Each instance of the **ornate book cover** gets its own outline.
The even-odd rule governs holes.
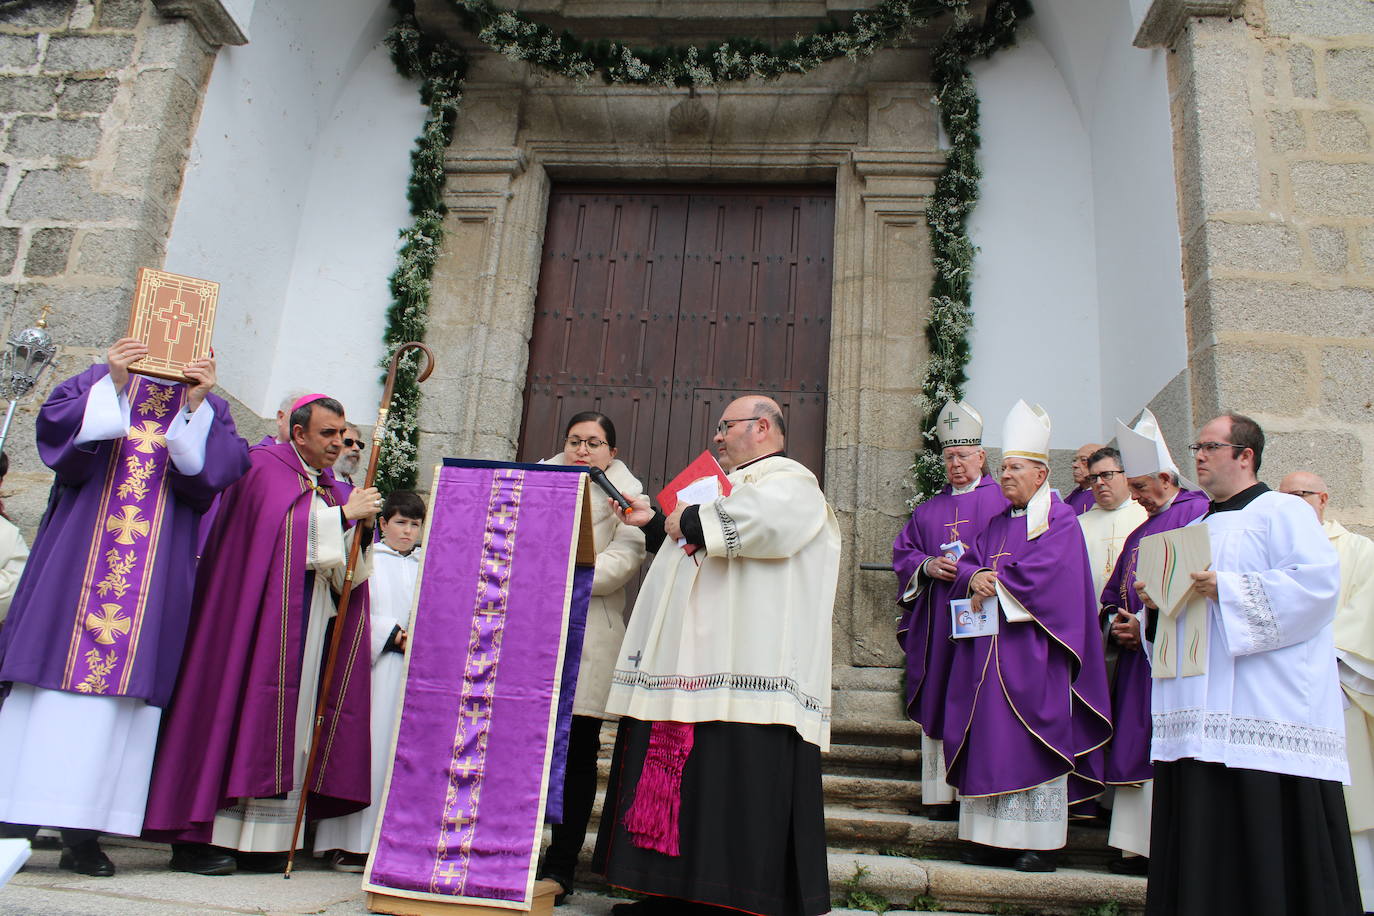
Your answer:
[[[145,375],[180,382],[188,381],[181,370],[187,363],[210,356],[212,332],[219,288],[219,283],[140,267],[133,301],[128,334],[148,344],[150,351],[148,356],[132,365],[131,370]]]

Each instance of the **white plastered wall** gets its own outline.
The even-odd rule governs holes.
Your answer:
[[[1073,449],[1084,442],[1109,440],[1114,416],[1130,418],[1186,367],[1187,356],[1167,86],[1163,52],[1137,49],[1131,43],[1139,17],[1132,0],[1039,0],[1018,45],[974,66],[982,105],[983,198],[971,222],[972,239],[979,248],[974,284],[975,331],[967,397],[987,418],[989,444],[999,445],[1001,421],[1018,396],[1042,403],[1052,416],[1054,448]]]
[[[381,339],[390,298],[386,280],[394,266],[400,229],[409,223],[406,189],[410,169],[409,152],[424,120],[416,87],[396,74],[381,40],[396,16],[385,0],[259,0],[251,6],[250,44],[221,50],[210,82],[165,260],[167,270],[217,280],[222,284],[214,338],[221,386],[257,413],[270,416],[286,391],[300,387],[337,396],[356,420],[370,425],[380,393],[375,364],[383,354]]]

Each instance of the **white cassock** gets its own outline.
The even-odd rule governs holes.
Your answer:
[[[316,710],[321,662],[327,647],[324,640],[326,627],[337,611],[334,592],[342,589],[350,542],[345,535],[339,507],[327,504],[316,490],[313,498],[306,566],[315,573],[303,654],[302,676],[296,713],[295,754],[293,788],[284,798],[244,798],[238,805],[218,812],[213,823],[211,844],[246,852],[288,852],[305,770]],[[369,578],[371,549],[360,552],[354,575],[354,588]],[[317,483],[320,472],[302,460],[302,465],[310,476],[312,483]]]
[[[1209,637],[1206,673],[1153,680],[1151,757],[1158,762],[1188,758],[1242,768],[1341,782],[1348,780],[1341,695],[1336,669],[1333,623],[1339,577],[1334,552],[1310,507],[1294,497],[1270,491],[1262,493],[1240,510],[1216,512],[1192,523],[1207,525],[1220,600],[1208,600]],[[1183,620],[1175,621],[1177,644],[1183,645]]]
[[[372,547],[372,568],[369,584],[372,674],[371,679],[371,757],[372,805],[353,814],[319,821],[316,826],[315,852],[319,854],[336,849],[355,854],[369,854],[380,809],[376,803],[381,797],[389,767],[405,671],[405,657],[402,653],[385,650],[397,625],[409,635],[412,628],[412,613],[422,552],[419,546],[403,556],[382,542]]]
[[[96,830],[103,833],[137,836],[141,831],[162,710],[137,697],[115,697],[80,694],[15,683],[0,707],[0,809],[0,822]],[[126,394],[116,392],[112,378],[106,376],[90,388],[77,445],[123,438],[131,426],[130,405]],[[179,472],[190,477],[203,470],[206,440],[214,419],[213,407],[206,401],[189,417],[179,410],[166,435],[169,459]]]
[[[1341,685],[1344,692],[1347,752],[1350,766],[1350,784],[1344,788],[1362,901],[1365,911],[1374,911],[1374,541],[1349,531],[1336,521],[1325,521],[1324,528],[1340,559],[1341,585],[1335,620],[1335,641]]]
[[[1148,518],[1148,513],[1133,499],[1128,499],[1115,509],[1107,510],[1098,505],[1078,517],[1085,539],[1093,585],[1094,599],[1099,598],[1107,580],[1111,575],[1126,537]]]
[[[29,554],[29,549],[19,529],[7,519],[0,517],[0,623],[3,623],[16,590]]]

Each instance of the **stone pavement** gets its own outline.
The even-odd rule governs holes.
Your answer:
[[[35,849],[26,869],[0,890],[0,916],[185,916],[189,914],[241,914],[360,916],[367,913],[359,875],[336,873],[316,859],[300,859],[290,881],[276,875],[242,873],[224,877],[205,877],[173,872],[167,869],[168,847],[107,838],[103,844],[119,872],[114,878],[92,878],[57,869],[59,854],[55,849]],[[555,912],[560,916],[608,916],[617,898],[580,890]],[[855,915],[863,911],[835,910],[836,916]]]

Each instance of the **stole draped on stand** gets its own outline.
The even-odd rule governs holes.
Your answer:
[[[532,905],[536,864],[545,814],[556,821],[561,813],[561,777],[595,558],[584,468],[448,459],[436,473],[393,754],[364,888],[379,895],[526,909]]]

